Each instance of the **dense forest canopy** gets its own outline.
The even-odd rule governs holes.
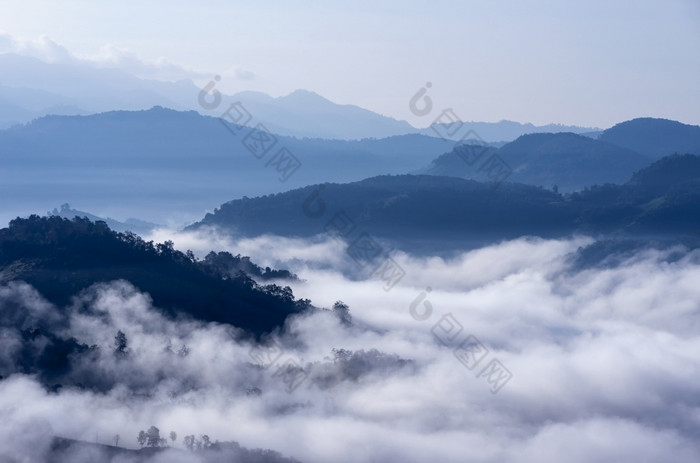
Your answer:
[[[295,277],[287,271],[260,268],[247,258],[226,253],[208,255],[203,261],[197,261],[191,253],[183,253],[174,249],[172,242],[159,243],[147,242],[131,232],[118,233],[109,229],[105,223],[77,217],[71,220],[58,217],[33,217],[13,220],[8,228],[0,230],[0,281],[22,280],[32,285],[48,300],[59,305],[68,304],[72,297],[93,284],[122,279],[128,281],[152,297],[155,305],[171,315],[185,314],[196,319],[229,323],[256,336],[282,325],[289,314],[296,313],[308,307],[308,301],[295,300],[290,288],[273,284],[262,285],[253,280],[287,279]]]

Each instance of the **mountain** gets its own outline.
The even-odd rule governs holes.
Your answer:
[[[56,63],[49,63],[30,57],[8,53],[0,55],[0,129],[47,115],[93,114],[113,110],[143,110],[157,105],[180,110],[195,110],[207,115],[218,117],[234,102],[241,102],[255,119],[255,123],[262,123],[271,131],[287,136],[342,139],[381,138],[418,132],[410,124],[352,105],[336,104],[314,92],[298,90],[288,95],[276,98],[259,92],[242,92],[232,95],[223,95],[220,105],[213,109],[204,108],[198,101],[201,89],[190,80],[171,82],[143,79],[119,70],[97,68],[78,60]]]
[[[569,132],[594,137],[600,133],[600,129],[596,128],[585,127],[556,124],[549,124],[538,126],[528,123],[522,123],[505,120],[497,122],[479,122],[473,121],[465,122],[463,121],[459,131],[452,137],[447,136],[454,141],[460,141],[465,133],[472,131],[477,134],[483,140],[489,143],[508,142],[512,141],[523,135],[534,133],[554,133]],[[436,136],[436,132],[431,126],[420,130],[420,133],[431,136]],[[449,131],[439,130],[442,134]]]
[[[118,232],[125,232],[129,231],[138,234],[145,234],[161,226],[160,225],[136,219],[130,218],[122,222],[109,218],[105,218],[97,216],[88,212],[72,209],[68,203],[63,203],[60,209],[55,208],[51,211],[46,212],[50,216],[57,216],[68,219],[72,219],[75,217],[86,218],[93,222],[101,221],[106,223],[109,228]]]
[[[685,153],[700,154],[700,126],[689,125],[667,119],[645,118],[639,118],[617,124],[606,130],[599,136],[600,140],[633,150],[655,159],[676,153],[681,154]]]
[[[683,230],[696,236],[700,236],[700,156],[688,154],[682,155],[675,154],[661,159],[650,166],[635,173],[623,187],[615,188],[604,187],[594,188],[582,193],[579,200],[586,202],[608,203],[609,211],[617,210],[620,214],[624,214],[624,209],[633,205],[637,208],[633,217],[631,215],[629,226],[631,230],[647,233],[670,233]]]
[[[57,201],[66,202],[113,217],[138,217],[149,222],[190,222],[201,216],[210,206],[235,197],[263,194],[323,181],[351,181],[379,174],[411,172],[452,147],[451,142],[415,134],[387,138],[350,141],[294,138],[269,134],[268,152],[258,151],[260,132],[251,133],[252,127],[241,127],[191,111],[181,112],[158,107],[143,111],[114,111],[87,116],[45,116],[26,125],[0,131],[0,198],[4,220],[32,211],[42,212],[54,207]]]
[[[309,237],[327,232],[332,235],[340,233],[351,241],[364,231],[379,239],[393,241],[414,251],[421,247],[434,245],[451,247],[456,243],[479,243],[493,239],[515,238],[524,234],[555,236],[572,228],[576,217],[560,196],[550,191],[527,185],[504,183],[497,190],[485,183],[448,177],[400,175],[376,177],[348,184],[325,184],[307,187],[279,194],[225,203],[216,210],[188,228],[195,229],[204,226],[213,226],[238,235],[255,236],[269,233],[286,236]],[[344,225],[345,231],[335,229]]]
[[[87,114],[86,111],[71,104],[73,100],[54,93],[33,88],[21,87],[12,87],[0,84],[0,129],[9,127],[13,125],[29,122],[33,119],[49,114],[60,115],[72,115]],[[5,82],[2,75],[0,82]],[[0,55],[1,62],[4,55]]]
[[[263,123],[269,130],[284,135],[331,139],[344,139],[383,138],[398,135],[403,135],[418,132],[415,128],[406,122],[387,117],[353,105],[338,105],[312,91],[296,90],[288,95],[275,98],[260,92],[241,92],[223,100],[229,104],[239,100],[255,119]],[[223,112],[219,110],[206,113],[210,115],[218,116]],[[425,134],[430,137],[436,134]]]
[[[62,107],[69,107],[82,114],[99,112],[116,109],[132,110],[149,108],[155,105],[162,105],[182,109],[186,109],[196,102],[198,90],[191,81],[183,80],[175,83],[161,81],[141,79],[122,71],[114,69],[100,69],[78,60],[50,63],[31,57],[8,53],[0,54],[0,98],[12,102],[28,111],[33,118],[56,113],[53,108]],[[25,117],[17,122],[29,122]],[[190,100],[192,104],[182,105]]]
[[[89,63],[77,60],[50,63],[31,57],[8,53],[0,54],[0,129],[48,115],[84,115],[116,110],[144,110],[158,105],[179,110],[194,110],[206,115],[218,117],[235,102],[241,102],[257,123],[262,123],[272,132],[289,136],[348,140],[367,138],[383,138],[392,136],[419,133],[432,137],[437,136],[431,128],[417,129],[408,123],[352,105],[337,104],[311,91],[297,90],[285,96],[273,97],[261,92],[245,91],[230,95],[222,94],[221,102],[213,109],[208,109],[199,104],[201,88],[188,78],[173,82],[140,78],[120,70],[105,68],[96,68]],[[464,129],[474,131],[489,142],[511,141],[524,134],[539,132],[559,132],[594,133],[599,129],[555,124],[538,126],[510,121],[494,122],[464,122]]]
[[[507,180],[550,188],[556,185],[561,192],[570,192],[595,184],[625,182],[633,172],[649,164],[650,160],[646,157],[631,150],[584,136],[571,133],[540,133],[521,136],[516,140],[497,149],[471,145],[461,145],[435,159],[431,164],[415,172],[421,174],[450,176],[480,180],[484,178],[482,166],[492,155],[498,154],[513,171]]]
[[[8,228],[0,229],[0,283],[23,281],[33,286],[50,302],[59,307],[68,306],[72,298],[93,285],[118,280],[126,280],[151,297],[154,305],[172,317],[185,316],[200,320],[232,324],[250,336],[257,336],[282,326],[288,315],[299,312],[307,306],[304,301],[295,301],[290,289],[272,285],[260,286],[244,273],[228,271],[241,262],[240,257],[211,255],[205,261],[195,261],[192,257],[174,250],[171,243],[155,244],[141,240],[136,234],[112,232],[103,222],[95,222],[82,218],[66,219],[56,216],[45,218],[32,215],[29,219],[14,219]],[[259,268],[248,261],[242,260],[248,267]]]
[[[505,182],[495,189],[486,183],[456,178],[419,175],[382,176],[347,184],[323,184],[258,198],[230,201],[190,227],[214,226],[223,230],[245,235],[276,234],[287,236],[311,236],[324,233],[339,234],[352,242],[361,230],[380,240],[386,240],[413,250],[420,246],[431,251],[464,247],[528,235],[547,237],[567,236],[573,233],[613,233],[625,235],[656,234],[673,236],[698,234],[700,230],[700,156],[687,155],[665,158],[638,172],[624,185],[595,186],[573,194],[563,195],[537,187]]]

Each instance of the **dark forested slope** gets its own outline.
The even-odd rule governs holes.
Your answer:
[[[449,177],[425,176],[382,176],[347,184],[325,184],[257,198],[237,200],[226,203],[191,228],[209,225],[250,235],[269,233],[290,236],[309,236],[335,229],[340,216],[346,224],[398,242],[420,239],[456,243],[472,240],[493,241],[527,235],[550,237],[578,233],[669,234],[692,235],[700,232],[700,155],[673,155],[658,161],[633,175],[624,185],[599,185],[571,194],[562,195],[546,189],[514,183],[504,183],[495,188],[491,184]]]
[[[0,230],[0,282],[22,280],[33,286],[51,302],[60,306],[68,304],[71,298],[84,289],[96,283],[124,279],[150,295],[155,306],[172,315],[185,314],[196,319],[232,324],[252,334],[259,335],[282,325],[289,314],[297,312],[305,306],[302,302],[295,301],[290,289],[273,285],[261,286],[239,269],[259,278],[292,277],[288,272],[263,270],[251,263],[249,259],[225,254],[212,254],[199,263],[189,256],[173,249],[172,243],[156,244],[144,241],[134,234],[113,232],[104,223],[78,218],[71,220],[58,217],[43,218],[32,216],[27,219],[15,219],[8,228]]]

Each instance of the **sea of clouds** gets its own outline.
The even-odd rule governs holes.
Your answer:
[[[0,456],[10,461],[42,461],[54,435],[107,444],[119,433],[121,446],[137,449],[136,434],[154,424],[164,436],[173,429],[179,436],[208,434],[212,440],[235,441],[248,448],[270,448],[305,462],[526,462],[565,461],[573,463],[609,461],[698,462],[700,455],[700,256],[697,250],[669,260],[670,251],[646,250],[632,254],[618,265],[581,268],[573,265],[576,250],[594,241],[587,237],[553,240],[523,238],[445,257],[419,257],[399,251],[392,255],[406,275],[389,291],[348,257],[343,244],[325,236],[307,240],[273,237],[230,239],[209,230],[187,233],[159,230],[146,239],[172,239],[179,250],[191,249],[200,257],[213,249],[248,255],[259,265],[290,269],[301,281],[288,282],[297,298],[309,298],[316,307],[330,308],[339,299],[349,305],[352,325],[326,310],[291,318],[284,330],[272,334],[263,349],[227,325],[165,318],[138,289],[123,281],[98,285],[75,298],[62,333],[102,348],[96,358],[75,374],[93,377],[95,385],[118,383],[102,392],[67,387],[48,392],[34,377],[16,374],[0,381]],[[0,304],[18,303],[30,319],[49,320],[59,311],[26,284],[14,283],[0,288]],[[118,329],[128,336],[129,358],[119,359],[110,352]],[[16,333],[0,332],[0,362],[10,362]],[[158,455],[155,461],[198,461],[194,454]],[[182,437],[172,445],[182,449]]]

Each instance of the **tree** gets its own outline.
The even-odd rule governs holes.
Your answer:
[[[147,440],[147,436],[145,432],[142,429],[137,436],[137,441],[140,446],[142,447],[146,444]]]
[[[184,437],[183,441],[186,448],[191,451],[194,451],[195,445],[195,436],[193,435],[188,435]]]
[[[342,348],[340,349],[332,348],[332,352],[334,355],[334,362],[341,362],[348,361],[352,356],[353,352]]]
[[[193,435],[188,435],[183,438],[184,445],[187,449],[193,452],[199,452],[205,449],[211,448],[215,444],[211,442],[211,441],[208,435],[200,435],[200,438],[198,439]]]
[[[174,444],[177,438],[177,433],[173,431],[171,431],[169,435],[170,438],[173,443]]]
[[[352,318],[349,312],[349,306],[341,301],[336,301],[333,307],[333,312],[340,320],[342,324],[347,325],[352,325]]]
[[[158,254],[169,257],[173,256],[175,253],[174,246],[174,242],[170,240],[168,240],[161,244],[160,243],[156,245],[156,249],[158,253]]]
[[[126,336],[120,329],[114,339],[114,354],[119,358],[125,357],[128,353],[128,341]]]
[[[160,435],[159,430],[156,426],[151,426],[146,433],[146,439],[147,437],[146,445],[149,447],[159,447],[162,441]]]

